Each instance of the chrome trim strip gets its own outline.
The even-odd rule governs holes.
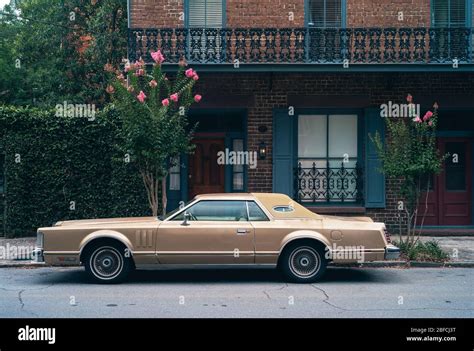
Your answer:
[[[44,251],[43,254],[46,255],[79,255],[80,251]]]
[[[256,268],[274,268],[278,265],[274,264],[261,264],[247,263],[237,264],[231,263],[233,264],[137,264],[135,267],[145,269],[147,268],[155,270],[166,269],[188,269],[192,268],[199,269],[220,269],[218,268],[226,269],[241,268],[239,269]]]
[[[157,255],[234,255],[234,251],[157,251]],[[244,254],[245,255],[254,255],[254,251],[238,251],[240,255]]]

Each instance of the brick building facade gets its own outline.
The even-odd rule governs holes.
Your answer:
[[[465,162],[463,166],[464,178],[459,178],[465,194],[464,199],[444,200],[446,192],[439,180],[439,194],[430,224],[437,226],[448,225],[474,225],[473,203],[474,195],[472,162],[468,160],[474,156],[474,78],[472,54],[472,2],[467,0],[463,9],[442,8],[442,2],[435,0],[401,0],[397,1],[355,0],[226,0],[129,0],[129,59],[147,56],[150,50],[161,48],[168,60],[168,70],[173,71],[179,58],[183,57],[201,74],[197,87],[204,100],[190,112],[191,119],[201,122],[196,141],[204,152],[184,159],[180,170],[175,170],[169,191],[172,207],[192,196],[197,175],[203,183],[212,182],[210,175],[199,176],[196,172],[206,174],[206,152],[218,146],[259,152],[264,147],[267,157],[259,159],[257,168],[228,166],[220,171],[211,167],[208,172],[223,172],[224,185],[213,187],[208,183],[210,191],[285,192],[315,211],[325,213],[366,214],[377,220],[385,221],[393,231],[398,225],[397,199],[393,192],[396,181],[387,180],[375,170],[377,163],[370,145],[369,132],[384,129],[379,117],[380,105],[390,102],[404,103],[407,93],[412,93],[425,112],[436,100],[440,105],[440,141],[449,147],[461,147]],[[337,133],[344,139],[353,138],[354,148],[348,151],[357,187],[336,185],[331,194],[327,185],[322,186],[322,196],[309,189],[309,199],[299,198],[302,184],[319,181],[318,177],[300,179],[297,167],[302,163],[310,170],[312,162],[326,169],[321,176],[329,182],[329,172],[339,170],[340,155],[332,158],[330,149],[339,150],[348,140],[338,140]],[[325,157],[310,149],[317,142],[305,136],[304,123],[319,133],[318,125],[311,124],[316,119],[327,127]],[[448,214],[450,208],[463,213],[462,219]],[[343,127],[351,125],[356,131],[349,132]],[[337,127],[343,120],[349,123]]]

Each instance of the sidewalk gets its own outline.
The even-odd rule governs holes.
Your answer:
[[[474,237],[470,236],[448,237],[432,237],[424,236],[419,239],[424,241],[434,240],[438,241],[440,245],[451,257],[451,261],[446,263],[418,262],[392,261],[370,262],[362,264],[365,267],[400,266],[423,267],[438,267],[443,266],[450,267],[474,267]],[[25,266],[35,266],[30,259],[12,259],[5,256],[5,251],[9,250],[17,250],[23,254],[28,253],[34,248],[36,241],[36,237],[29,237],[25,238],[20,238],[12,239],[0,238],[0,267]],[[398,235],[392,235],[392,240],[399,240]]]

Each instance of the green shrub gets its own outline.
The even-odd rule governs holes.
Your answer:
[[[5,153],[5,203],[6,207],[5,226],[5,234],[10,237],[34,235],[38,227],[51,225],[54,221],[71,219],[149,215],[146,194],[139,174],[132,164],[124,162],[124,156],[118,149],[117,119],[112,108],[108,108],[96,114],[95,120],[91,121],[86,118],[62,117],[55,116],[55,111],[47,111],[34,108],[0,106],[0,152]],[[75,209],[71,211],[71,201],[75,202]]]
[[[436,240],[429,240],[431,241],[424,242],[418,241],[414,244],[403,242],[394,244],[400,247],[401,253],[401,257],[411,261],[427,261],[440,262],[449,260],[449,255],[441,248]]]

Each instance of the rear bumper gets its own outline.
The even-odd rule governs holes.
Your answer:
[[[44,253],[43,255],[44,250],[42,248],[38,248],[38,247],[34,249],[32,253],[32,261],[35,263],[43,263],[45,262],[44,257]]]
[[[400,254],[400,249],[397,247],[391,244],[388,244],[385,249],[384,259],[387,260],[394,260],[399,258]]]

